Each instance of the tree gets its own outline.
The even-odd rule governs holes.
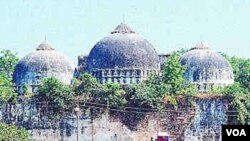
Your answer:
[[[99,93],[100,101],[102,103],[104,103],[110,106],[124,106],[127,102],[127,100],[125,98],[125,91],[121,89],[120,85],[115,83],[105,83],[104,86],[103,92]]]
[[[163,96],[168,90],[168,89],[167,85],[163,84],[157,85],[152,84],[148,85],[149,81],[148,83],[142,83],[135,85],[135,92],[134,94],[130,96],[131,104],[137,107],[144,107],[155,108],[159,110],[162,110],[164,105],[163,104]]]
[[[175,86],[184,82],[185,79],[183,77],[185,70],[185,68],[182,64],[181,66],[180,60],[180,56],[176,53],[172,54],[169,58],[168,57],[164,65],[163,72],[162,71],[163,77],[163,82],[167,84],[169,84],[173,86]]]
[[[166,85],[170,85],[170,88],[168,92],[168,95],[183,95],[181,94],[191,95],[195,94],[198,92],[197,87],[186,80],[185,81],[184,74],[186,70],[186,67],[181,64],[180,61],[180,56],[178,53],[174,53],[168,58],[167,59],[164,65],[164,67],[162,73],[162,80]]]
[[[9,50],[1,50],[0,53],[0,102],[15,102],[17,97],[17,95],[14,90],[14,87],[11,81],[12,79],[12,75],[14,71],[15,65],[16,65],[18,61],[18,57]]]
[[[80,79],[78,81],[76,78],[74,85],[74,90],[76,95],[86,95],[90,96],[90,95],[98,93],[98,91],[100,87],[100,85],[94,77],[87,73],[84,73],[80,75]]]
[[[8,125],[4,123],[0,123],[0,140],[3,141],[28,141],[28,132],[23,128],[19,128],[13,125]]]
[[[229,56],[225,54],[222,55],[230,62],[230,63],[233,69],[234,77],[235,82],[239,82],[241,86],[245,88],[250,89],[250,59],[239,58],[234,56],[232,57]]]
[[[250,93],[239,93],[241,94],[237,94],[233,95],[232,101],[231,103],[233,107],[238,113],[238,115],[237,120],[242,124],[246,124],[247,120],[249,120],[250,116]],[[247,124],[249,124],[248,122]]]
[[[250,59],[239,58],[234,56],[232,57],[222,53],[222,54],[230,63],[233,69],[235,84],[227,86],[223,88],[216,89],[215,93],[218,93],[224,95],[229,95],[231,98],[231,104],[234,110],[238,111],[238,115],[237,119],[240,123],[245,124],[248,118],[249,120],[250,116]]]
[[[56,115],[61,114],[61,113],[69,108],[68,105],[71,101],[73,97],[72,91],[70,87],[70,86],[62,84],[59,80],[53,77],[48,77],[50,78],[45,78],[42,83],[41,86],[38,87],[38,91],[36,93],[35,98],[38,100],[36,101],[48,103],[49,108],[52,112],[52,114]]]
[[[245,124],[247,119],[250,118],[250,95],[248,91],[242,87],[240,83],[239,82],[235,82],[234,84],[223,87],[219,87],[212,90],[213,93],[220,94],[227,97],[229,100],[233,109],[237,111],[238,115],[237,119],[240,123]]]
[[[225,95],[230,96],[238,95],[243,94],[248,92],[243,88],[241,86],[239,82],[234,82],[236,83],[223,87],[217,87],[210,91],[213,93]]]
[[[0,74],[0,102],[15,102],[17,95],[14,90],[13,87],[13,86],[7,75],[3,74]]]
[[[250,59],[244,59],[239,65],[239,73],[236,78],[236,82],[237,81],[245,88],[246,88],[250,89]]]
[[[12,75],[14,71],[14,69],[18,61],[18,57],[9,50],[3,50],[1,51],[0,52],[0,74],[4,74],[7,75],[10,80],[12,79]]]
[[[126,104],[125,93],[125,91],[123,91],[119,84],[111,83],[109,83],[101,84],[97,82],[96,78],[87,73],[83,73],[82,75],[81,73],[80,79],[75,81],[74,88],[75,94],[81,98],[81,101],[95,102],[105,104],[107,104],[111,106],[120,106]]]
[[[167,59],[164,65],[163,69],[161,73],[163,75],[154,75],[150,76],[147,80],[139,84],[129,85],[131,86],[126,87],[126,98],[129,104],[138,107],[144,107],[155,108],[159,110],[159,111],[163,110],[167,103],[177,108],[177,96],[180,95],[185,95],[187,99],[187,100],[191,100],[191,96],[198,93],[197,86],[189,82],[184,79],[184,74],[186,67],[181,64],[180,61],[180,57],[179,53],[174,53],[168,58]]]

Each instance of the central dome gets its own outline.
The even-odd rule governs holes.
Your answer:
[[[133,68],[134,69],[138,68],[143,69],[159,70],[160,68],[159,58],[153,46],[148,41],[137,34],[129,27],[126,24],[122,23],[117,26],[113,32],[109,35],[105,37],[95,44],[89,55],[88,60],[87,66],[89,71],[93,71],[103,69],[118,68],[129,69]]]

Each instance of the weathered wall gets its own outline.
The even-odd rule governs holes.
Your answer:
[[[209,140],[214,141],[218,141],[220,138],[220,124],[226,123],[226,111],[227,107],[222,99],[210,99],[208,100],[196,100],[197,104],[195,110],[187,108],[182,108],[176,111],[174,110],[167,111],[163,113],[148,113],[142,117],[143,121],[138,119],[138,113],[130,112],[111,111],[102,113],[97,116],[91,116],[90,109],[84,110],[79,119],[77,124],[77,117],[73,114],[66,116],[57,121],[49,120],[46,116],[42,116],[41,109],[33,104],[25,105],[19,104],[16,106],[2,106],[0,113],[0,121],[2,121],[24,127],[28,129],[30,137],[39,141],[77,141],[77,126],[78,124],[78,133],[79,141],[150,141],[151,137],[155,138],[158,132],[168,132],[173,140],[184,141],[195,141],[200,140],[209,141],[205,136],[209,136]]]
[[[196,102],[196,111],[194,119],[191,121],[188,127],[185,132],[184,136],[184,140],[187,141],[221,141],[221,125],[227,123],[227,116],[228,102],[221,98],[212,98],[210,99],[197,99]]]

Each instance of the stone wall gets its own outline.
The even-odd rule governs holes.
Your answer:
[[[196,102],[196,112],[194,118],[190,123],[184,134],[184,140],[187,141],[221,141],[221,125],[223,124],[227,124],[228,122],[228,117],[227,113],[228,107],[228,103],[226,99],[220,98],[212,98],[208,99],[197,99]]]
[[[204,141],[209,141],[204,136],[208,136],[210,141],[216,141],[220,140],[220,125],[227,122],[226,117],[227,104],[221,98],[217,99],[196,100],[196,104],[195,109],[188,107],[181,107],[177,110],[169,110],[162,113],[154,112],[141,113],[141,111],[121,110],[116,110],[112,109],[108,110],[99,110],[102,108],[93,106],[81,107],[81,113],[78,119],[75,114],[69,113],[58,120],[49,119],[48,116],[45,116],[40,107],[35,104],[35,103],[11,105],[10,104],[2,106],[0,112],[0,121],[27,128],[29,132],[30,138],[40,141],[76,141],[78,136],[79,141],[150,141],[151,138],[156,138],[158,132],[168,132],[172,140],[170,141],[195,141],[199,140]]]

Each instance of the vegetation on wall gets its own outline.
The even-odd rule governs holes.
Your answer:
[[[211,91],[214,93],[229,97],[231,101],[231,103],[232,109],[237,111],[238,114],[237,121],[243,124],[250,122],[246,120],[250,119],[250,59],[238,58],[234,56],[233,57],[227,56],[229,55],[222,54],[230,63],[233,69],[235,83],[232,85],[227,86],[223,88],[217,88]]]
[[[246,89],[242,87],[240,83],[236,82],[234,83],[236,84],[229,85],[222,88],[220,87],[219,89],[219,87],[212,90],[211,91],[212,93],[221,95],[225,97],[230,101],[231,105],[231,110],[236,110],[238,114],[237,120],[236,123],[239,122],[243,124],[245,124],[246,123],[248,118],[250,118],[250,95],[249,90]]]
[[[41,86],[39,86],[37,91],[35,95],[34,96],[36,100],[43,103],[48,104],[49,109],[50,113],[47,113],[51,116],[58,117],[62,115],[64,111],[70,110],[67,108],[71,107],[69,105],[70,103],[68,102],[72,101],[73,95],[72,90],[70,87],[70,86],[62,84],[59,80],[53,77],[50,77],[43,80]]]
[[[4,123],[0,123],[0,140],[3,141],[28,141],[28,132],[23,128],[19,128],[13,125],[8,125]]]
[[[75,79],[74,82],[73,89],[75,96],[80,96],[80,97],[83,102],[86,101],[93,101],[97,94],[98,96],[103,90],[103,88],[101,84],[97,82],[97,81],[94,77],[87,73],[84,73],[80,75],[79,79]]]
[[[235,57],[231,57],[227,56],[226,58],[228,59],[231,64],[233,68],[236,85],[232,85],[231,87],[233,88],[229,89],[229,90],[225,88],[226,91],[234,90],[234,91],[230,93],[234,93],[232,103],[233,107],[235,108],[238,113],[238,119],[240,123],[244,124],[248,122],[248,125],[250,122],[246,120],[250,119],[250,59],[239,58]]]
[[[126,104],[126,102],[124,92],[119,84],[112,83],[108,83],[102,84],[98,83],[96,79],[94,77],[87,73],[83,73],[80,77],[80,79],[75,81],[77,82],[74,85],[75,96],[83,96],[85,101],[92,102],[113,106],[121,106]]]

